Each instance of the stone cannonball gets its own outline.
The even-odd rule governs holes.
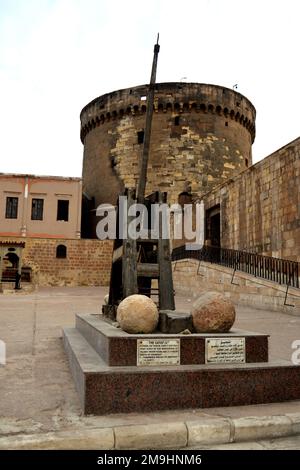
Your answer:
[[[124,299],[119,305],[117,309],[117,321],[122,329],[128,333],[152,333],[156,328],[158,323],[159,317],[158,309],[152,299],[144,295],[134,294]]]
[[[210,291],[211,292],[206,292],[200,295],[194,303],[191,311],[194,327],[197,333],[202,333],[219,332],[221,333],[229,331],[234,323],[235,319],[235,308],[233,303],[221,293]]]

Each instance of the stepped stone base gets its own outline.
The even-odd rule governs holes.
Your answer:
[[[268,336],[237,330],[221,334],[193,334],[189,335],[156,333],[149,335],[131,335],[116,328],[100,315],[76,315],[76,328],[68,328],[63,331],[63,341],[76,387],[79,394],[84,414],[100,414],[131,412],[142,412],[159,410],[227,406],[258,404],[300,399],[300,366],[292,366],[287,360],[268,364]],[[146,340],[151,339],[180,339],[180,365],[137,366],[137,343],[141,338]],[[205,344],[206,338],[245,338],[245,364],[205,364]]]
[[[148,334],[129,334],[114,326],[101,315],[76,314],[76,327],[81,334],[109,366],[137,366],[137,340],[142,339],[180,339],[180,365],[195,364],[205,364],[205,342],[206,338],[245,338],[245,348],[246,352],[245,363],[268,362],[268,335],[249,332],[242,330],[233,329],[229,333],[207,334],[164,334],[159,332]]]
[[[133,412],[145,412],[172,409],[197,408],[232,406],[277,402],[300,399],[300,366],[291,366],[287,361],[270,364],[266,363],[227,365],[195,365],[138,367],[134,366],[114,367],[108,366],[77,329],[64,329],[64,344],[69,360],[71,369],[84,413],[100,415],[112,413]]]

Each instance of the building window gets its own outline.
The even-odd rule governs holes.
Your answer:
[[[44,201],[43,199],[39,199],[33,198],[32,200],[31,219],[32,220],[43,220],[43,207]]]
[[[58,245],[56,249],[56,258],[66,258],[67,256],[67,247],[64,245]]]
[[[180,122],[180,116],[175,116],[174,123],[175,126],[179,126]]]
[[[60,221],[68,221],[69,219],[69,201],[67,200],[58,200],[57,211],[57,220]]]
[[[5,217],[9,219],[17,219],[18,215],[18,197],[7,197],[6,200],[6,213]]]
[[[137,134],[138,144],[142,144],[144,141],[144,130],[140,130],[142,131],[138,131]]]

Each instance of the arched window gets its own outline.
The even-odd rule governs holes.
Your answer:
[[[66,258],[67,256],[67,247],[64,245],[58,245],[56,249],[56,258]]]
[[[144,140],[144,130],[140,130],[142,131],[138,131],[137,134],[137,138],[138,144],[143,144]]]

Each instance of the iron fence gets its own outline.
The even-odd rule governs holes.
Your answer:
[[[205,246],[201,249],[197,250],[190,250],[185,248],[185,246],[181,246],[173,249],[172,254],[172,260],[174,261],[188,258],[217,264],[231,268],[235,270],[242,271],[260,278],[276,282],[283,285],[299,288],[299,263],[294,261],[276,258],[248,252],[218,247],[209,246]]]

